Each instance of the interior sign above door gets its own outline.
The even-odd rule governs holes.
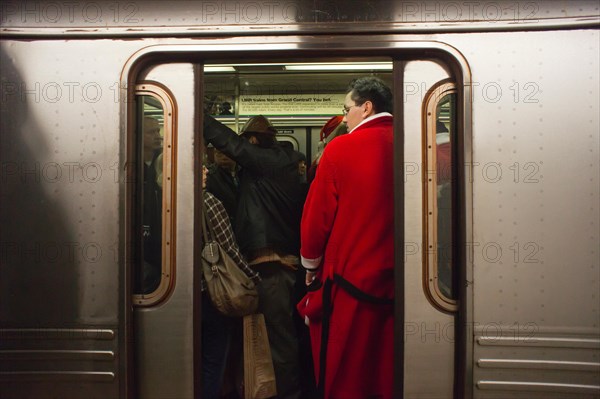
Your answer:
[[[259,114],[270,115],[336,115],[341,114],[341,110],[343,106],[344,94],[308,94],[254,95],[244,95],[240,96],[239,109],[239,115],[255,115]]]

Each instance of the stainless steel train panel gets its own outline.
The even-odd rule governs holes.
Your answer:
[[[449,398],[453,396],[454,374],[454,346],[456,341],[454,334],[455,322],[454,316],[439,311],[430,304],[423,290],[423,254],[422,247],[424,226],[423,225],[423,175],[420,166],[424,165],[423,158],[422,108],[426,92],[438,82],[449,77],[439,64],[427,61],[414,61],[407,64],[404,75],[405,99],[394,99],[405,103],[405,145],[404,160],[406,167],[404,208],[405,206],[405,277],[404,296],[405,300],[404,339],[405,362],[404,387],[404,398]]]
[[[193,374],[193,297],[193,258],[194,236],[193,231],[194,209],[194,172],[193,168],[195,143],[193,123],[196,112],[194,98],[194,80],[192,64],[169,64],[156,66],[139,77],[140,81],[155,81],[167,87],[173,94],[177,106],[176,169],[177,181],[176,196],[176,228],[175,284],[174,289],[165,302],[147,308],[139,307],[134,310],[134,333],[136,357],[136,372],[138,399],[192,398],[194,385]]]
[[[472,242],[467,243],[474,270],[467,270],[469,288],[474,288],[467,327],[472,345],[474,398],[600,397],[599,237],[600,159],[599,32],[595,30],[445,34],[412,36],[353,36],[252,38],[231,36],[207,40],[211,48],[230,55],[242,46],[257,51],[286,48],[298,51],[303,43],[314,49],[358,46],[363,53],[372,48],[410,48],[451,45],[467,59],[473,76],[472,97],[472,151],[473,163],[464,166],[472,178],[473,197],[467,197],[467,212],[472,212]],[[126,108],[119,97],[122,68],[139,49],[155,44],[198,45],[199,39],[81,40],[14,40],[5,36],[0,44],[2,63],[0,230],[1,237],[0,288],[0,383],[3,397],[125,398],[127,393],[127,303],[125,215]],[[142,395],[192,397],[191,287],[193,198],[193,83],[190,65],[159,66],[145,77],[162,81],[177,95],[179,110],[177,214],[177,274],[174,294],[161,305],[135,312]],[[406,335],[405,390],[413,396],[451,396],[453,346],[443,338],[452,317],[431,309],[422,294],[420,255],[406,260],[406,322],[419,323],[419,335]],[[561,26],[561,19],[585,26],[598,21],[597,2],[539,2],[555,20],[530,21],[517,29]],[[406,241],[419,243],[422,239],[422,186],[420,181],[406,180]],[[421,164],[420,103],[412,97],[406,101],[406,160]],[[27,31],[23,26],[44,26],[43,22],[20,21],[22,14],[1,23],[3,35],[34,37],[43,31]],[[49,34],[108,35],[108,31],[84,26],[77,32],[68,24],[49,25]],[[429,75],[427,62],[408,64],[416,82],[433,82],[446,75]],[[115,30],[122,35],[141,35],[150,30],[133,30],[120,24]],[[219,28],[230,33],[253,29],[251,24]],[[306,29],[342,29],[334,24]],[[389,31],[416,28],[400,24]],[[303,29],[291,23],[296,34]],[[514,29],[503,23],[497,29]]]
[[[118,349],[117,331],[108,329],[78,328],[80,329],[25,328],[21,329],[4,329],[0,331],[2,341],[0,345],[0,383],[3,398],[9,399],[28,398],[55,398],[58,391],[63,397],[78,398],[85,392],[87,398],[101,399],[119,396],[117,392],[119,384],[118,361],[117,357]]]
[[[598,228],[600,224],[600,174],[599,33],[590,31],[487,34],[478,36],[443,38],[465,53],[473,72],[473,193],[474,313],[472,329],[474,337],[474,381],[476,398],[517,397],[600,397],[600,300],[600,262]]]
[[[311,2],[296,0],[277,2],[247,0],[227,1],[180,1],[176,3],[151,1],[121,3],[107,0],[66,3],[50,1],[5,2],[2,8],[2,27],[14,34],[29,31],[44,30],[50,33],[98,36],[106,34],[124,36],[160,35],[164,37],[200,35],[231,34],[241,35],[334,33],[344,31],[372,33],[375,29],[374,24],[388,32],[405,33],[419,31],[440,32],[491,29],[532,29],[551,26],[588,26],[593,22],[590,17],[598,17],[598,2],[593,0],[567,2],[558,0],[531,2],[506,1],[490,2],[468,2],[427,0],[415,2],[375,0],[365,4],[355,0]],[[349,27],[339,25],[351,23]]]
[[[128,55],[140,44],[127,43],[115,50],[113,42],[72,42],[65,46],[64,42],[48,41],[26,42],[2,41],[2,93],[1,144],[2,174],[0,208],[2,246],[0,266],[0,357],[2,364],[0,382],[3,397],[12,398],[32,397],[43,398],[55,396],[97,398],[118,397],[124,388],[125,347],[126,335],[123,304],[124,270],[120,257],[124,244],[121,238],[121,201],[123,190],[119,103],[115,98],[122,66]]]

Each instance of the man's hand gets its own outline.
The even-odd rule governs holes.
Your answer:
[[[308,286],[309,285],[313,282],[316,277],[316,272],[306,270],[305,284]]]

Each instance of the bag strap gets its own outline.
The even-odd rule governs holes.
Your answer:
[[[203,218],[202,229],[204,242],[205,244],[209,242],[211,237],[215,237],[214,230],[211,223],[209,221],[207,209],[206,205],[206,201],[202,206]],[[210,232],[210,234],[207,230],[207,225]]]

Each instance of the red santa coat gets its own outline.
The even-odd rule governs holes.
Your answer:
[[[393,133],[393,120],[390,114],[379,114],[358,127],[348,135],[338,137],[328,145],[322,157],[304,207],[301,226],[301,253],[304,265],[308,267],[321,263],[318,276],[323,280],[332,279],[336,273],[364,293],[377,298],[394,298],[394,256]],[[393,306],[389,304],[375,304],[359,300],[337,284],[333,284],[331,294],[332,305],[325,361],[325,398],[391,398],[393,385]],[[318,317],[321,291],[308,294],[298,307],[301,313],[309,317],[316,376],[319,380],[322,320]]]

